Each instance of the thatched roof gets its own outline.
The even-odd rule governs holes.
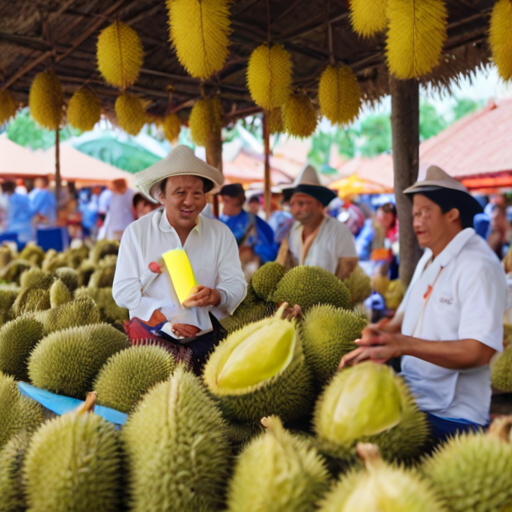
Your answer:
[[[99,95],[107,110],[119,92],[105,84],[96,68],[96,42],[99,31],[117,18],[136,29],[143,41],[145,56],[142,72],[137,82],[130,90],[151,101],[150,112],[163,115],[168,105],[168,85],[174,86],[173,109],[186,111],[200,94],[200,81],[188,76],[178,61],[168,39],[167,15],[165,0],[0,0],[0,87],[7,85],[19,101],[27,102],[29,88],[34,75],[50,66],[54,52],[55,69],[62,82],[67,98],[83,83],[89,83]],[[384,34],[366,41],[355,34],[350,24],[347,0],[269,0],[272,40],[285,45],[293,56],[295,84],[304,88],[315,98],[318,78],[328,62],[329,48],[327,25],[331,25],[334,56],[352,67],[359,80],[366,101],[374,101],[388,92],[388,74],[385,62]],[[223,71],[206,82],[206,89],[220,88],[225,111],[233,118],[257,111],[247,91],[245,75],[248,57],[254,48],[267,40],[267,9],[265,0],[239,0],[232,3],[231,53]],[[446,0],[449,11],[448,37],[442,61],[432,74],[422,81],[444,87],[461,74],[467,74],[490,60],[487,39],[489,15],[495,0]]]

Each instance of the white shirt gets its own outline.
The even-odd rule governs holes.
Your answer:
[[[503,350],[503,318],[507,297],[505,274],[498,259],[483,238],[477,235],[472,228],[467,228],[458,234],[426,269],[427,264],[432,258],[432,252],[427,248],[418,264],[408,290],[398,311],[405,313],[402,326],[402,334],[422,339],[436,341],[452,341],[464,339],[474,339],[498,351]],[[444,368],[411,356],[403,356],[402,361],[402,373],[416,398],[419,409],[443,418],[462,419],[483,425],[488,422],[491,396],[490,373],[488,365],[464,370],[453,370]],[[424,296],[430,284],[434,288],[426,305]]]
[[[325,269],[335,274],[339,263],[339,259],[343,257],[350,258],[357,256],[354,240],[353,236],[348,227],[332,217],[326,216],[321,225],[319,231],[308,252],[305,260],[302,259],[303,249],[303,226],[297,221],[293,223],[289,239],[290,250],[298,261],[300,265],[317,266]]]
[[[144,321],[148,320],[156,309],[162,308],[162,312],[169,321],[197,326],[205,333],[213,328],[208,314],[210,310],[218,319],[232,312],[245,297],[247,286],[241,267],[236,241],[229,228],[219,221],[199,216],[197,225],[189,235],[183,247],[189,259],[198,284],[219,290],[221,297],[221,305],[217,308],[210,307],[185,309],[179,303],[167,269],[161,274],[154,274],[147,268],[151,262],[158,261],[165,252],[181,247],[180,239],[174,228],[170,225],[164,210],[159,209],[130,224],[123,234],[116,269],[113,286],[113,297],[118,305],[129,309],[131,318],[137,317]]]

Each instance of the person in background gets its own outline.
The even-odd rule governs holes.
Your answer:
[[[98,239],[104,238],[105,231],[105,227],[104,225],[106,216],[109,206],[112,195],[112,191],[108,186],[100,193],[98,201],[98,229],[99,227]]]
[[[341,202],[343,203],[336,218],[341,222],[347,225],[349,229],[354,236],[357,236],[365,225],[366,218],[359,207],[348,198]]]
[[[487,240],[491,248],[495,252],[499,259],[502,259],[506,253],[510,245],[512,233],[512,229],[510,224],[507,219],[506,212],[506,208],[504,204],[493,204],[490,209],[490,231]]]
[[[57,215],[57,203],[54,195],[48,189],[49,180],[45,177],[37,177],[34,182],[34,188],[28,195],[30,202],[31,208],[37,216],[38,224],[39,227],[51,227],[56,225]]]
[[[243,266],[258,259],[260,263],[267,263],[275,260],[278,249],[274,241],[274,233],[268,224],[258,216],[251,212],[246,212],[243,208],[245,201],[245,192],[241,184],[230,184],[222,187],[220,194],[222,201],[222,213],[220,216],[220,220],[229,227],[234,235],[238,245]]]
[[[7,196],[9,201],[8,212],[7,231],[17,233],[19,243],[24,244],[31,241],[35,241],[35,227],[33,223],[35,212],[27,195],[18,193],[15,190],[16,186],[14,181],[7,181],[2,184],[3,193]]]
[[[294,221],[292,214],[280,208],[283,197],[282,191],[276,188],[272,190],[270,206],[271,213],[267,222],[274,232],[274,240],[277,245],[280,246],[283,240],[288,237]]]
[[[258,196],[251,196],[247,202],[247,211],[250,212],[255,215],[260,215],[261,208],[260,207],[260,202]]]
[[[135,219],[133,208],[133,201],[134,191],[127,186],[126,180],[122,179],[117,179],[112,182],[111,187],[112,192],[105,220],[103,232],[99,239],[117,240],[121,240],[124,231],[128,225],[132,223]]]
[[[150,213],[161,206],[153,202],[140,193],[136,193],[133,197],[133,205],[135,216],[136,221],[148,213]]]
[[[22,195],[27,195],[28,193],[28,191],[24,181],[22,178],[18,178],[17,180],[16,178],[16,185],[15,192]]]

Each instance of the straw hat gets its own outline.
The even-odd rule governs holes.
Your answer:
[[[205,179],[212,183],[212,188],[219,187],[223,184],[224,180],[223,174],[194,155],[193,150],[187,146],[182,145],[178,145],[164,158],[155,164],[135,174],[137,187],[140,191],[154,202],[158,202],[158,197],[159,185],[162,180],[172,176],[194,176]]]
[[[421,181],[418,181],[408,188],[404,190],[403,194],[414,194],[423,191],[435,190],[440,188],[444,188],[461,191],[469,194],[467,188],[460,182],[451,177],[443,170],[439,167],[434,165],[427,165],[425,179]]]

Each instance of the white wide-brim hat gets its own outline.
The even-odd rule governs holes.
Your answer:
[[[195,155],[192,149],[184,145],[179,145],[170,151],[167,156],[155,164],[135,174],[137,188],[146,196],[154,202],[158,202],[158,197],[159,185],[161,181],[169,177],[176,176],[193,176],[205,179],[209,181],[213,184],[212,188],[222,186],[224,179],[223,174],[215,168],[209,165]]]

